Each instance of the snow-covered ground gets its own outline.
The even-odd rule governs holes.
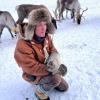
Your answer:
[[[73,23],[71,19],[67,19],[62,21],[63,22],[57,22],[58,28],[53,38],[56,48],[57,48],[61,55],[61,60],[68,68],[68,74],[64,77],[66,81],[67,81],[69,85],[69,89],[67,92],[61,93],[54,91],[49,93],[51,100],[100,100],[100,2],[97,0],[89,0],[83,1],[85,0],[79,0],[84,10],[87,6],[89,10],[84,13],[85,19],[83,19],[81,25],[77,25],[76,23]],[[29,100],[37,100],[37,99],[34,95],[34,90],[32,86],[28,83],[22,79],[21,74],[22,74],[21,70],[16,63],[14,59],[14,51],[17,39],[12,40],[10,34],[7,29],[4,29],[1,39],[2,43],[0,43],[0,100],[25,100],[25,98],[29,98]],[[17,14],[15,10],[15,6],[20,4],[27,3],[40,4],[44,4],[49,8],[51,12],[55,9],[56,5],[56,0],[5,0],[0,0],[0,10],[6,10],[10,12],[16,21],[17,19]]]

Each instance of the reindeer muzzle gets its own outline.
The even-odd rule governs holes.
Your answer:
[[[10,30],[15,33],[16,33],[16,27],[14,27]]]
[[[77,19],[77,24],[80,24],[81,23],[81,19]]]

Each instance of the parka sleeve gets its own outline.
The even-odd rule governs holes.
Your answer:
[[[50,34],[49,37],[49,43],[50,53],[57,52],[58,52],[54,45],[53,40],[52,41]]]
[[[49,74],[49,73],[46,69],[46,65],[39,62],[35,59],[33,50],[32,49],[32,48],[27,45],[24,40],[19,40],[17,43],[15,50],[14,57],[17,63],[22,69],[23,71],[29,74],[36,76],[44,76]]]

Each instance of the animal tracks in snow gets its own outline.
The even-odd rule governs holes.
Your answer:
[[[72,44],[68,44],[67,43],[66,48],[71,49],[82,49],[88,45],[85,43],[70,43]]]

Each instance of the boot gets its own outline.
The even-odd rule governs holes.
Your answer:
[[[66,82],[62,77],[61,82],[57,87],[55,87],[56,90],[60,92],[64,92],[68,90],[69,86],[67,82]]]
[[[38,99],[39,100],[50,100],[49,96],[46,94],[38,90],[36,90],[35,94]]]

